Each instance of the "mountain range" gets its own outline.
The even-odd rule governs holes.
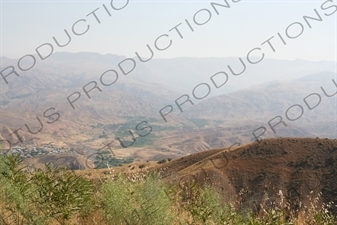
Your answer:
[[[43,145],[51,142],[60,147],[73,148],[81,147],[85,154],[89,154],[114,141],[111,145],[116,155],[144,160],[166,157],[176,158],[188,154],[214,148],[228,147],[236,143],[246,143],[256,140],[252,132],[263,126],[266,132],[259,139],[282,136],[336,138],[337,134],[336,127],[336,62],[295,60],[293,61],[266,59],[259,64],[249,67],[241,76],[234,76],[228,72],[228,65],[235,67],[239,65],[238,58],[190,58],[156,59],[139,65],[130,73],[123,75],[118,66],[126,57],[111,55],[102,55],[95,53],[54,53],[54,54],[44,61],[38,62],[34,68],[24,73],[20,73],[20,77],[12,76],[8,77],[9,84],[1,83],[1,121],[0,126],[2,143],[7,144],[6,139],[14,145]],[[218,88],[213,87],[210,77],[220,72],[226,73],[228,78],[226,84]],[[192,90],[201,83],[208,84],[211,88],[208,96],[197,100],[193,94],[200,96],[208,92],[200,87],[197,93]],[[17,60],[2,57],[0,70],[17,63]],[[158,112],[166,106],[172,106],[172,112],[166,116],[166,123]],[[115,82],[109,86],[104,86],[100,79],[103,73],[110,70],[117,70],[118,78],[110,71],[104,78],[105,84]],[[182,104],[187,94],[194,105],[187,102]],[[284,124],[275,125],[281,116]],[[264,131],[262,127],[255,135],[259,135]],[[20,128],[18,136],[12,133]],[[177,102],[181,104],[182,113],[178,108]],[[29,133],[27,126],[35,134]],[[37,116],[43,125],[42,129]],[[121,141],[125,144],[126,148],[121,145]],[[69,101],[73,101],[73,108]]]

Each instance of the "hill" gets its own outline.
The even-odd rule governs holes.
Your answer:
[[[119,157],[129,157],[135,160],[159,160],[163,158],[177,158],[184,155],[215,148],[221,148],[237,142],[244,144],[255,140],[252,131],[262,126],[266,128],[266,133],[260,138],[268,138],[284,136],[307,137],[321,137],[336,138],[335,117],[336,110],[335,97],[326,97],[320,88],[323,87],[331,93],[336,91],[332,78],[336,77],[334,71],[335,62],[313,62],[301,60],[288,61],[267,59],[246,71],[242,76],[233,77],[230,73],[227,84],[218,89],[212,88],[210,95],[202,100],[193,99],[193,88],[199,83],[209,82],[212,75],[227,68],[227,64],[236,65],[237,58],[196,58],[154,59],[145,64],[140,64],[129,74],[123,75],[118,64],[127,58],[110,54],[102,55],[95,53],[62,53],[54,54],[19,77],[9,76],[9,84],[2,85],[0,108],[1,121],[0,128],[0,144],[8,145],[6,139],[12,143],[12,147],[16,145],[31,148],[43,148],[50,143],[60,148],[64,148],[69,151],[73,149],[81,155],[89,155],[111,143],[111,147]],[[286,121],[285,114],[288,108],[296,103],[303,107],[304,112],[300,119],[293,121]],[[103,72],[115,68],[119,73],[117,81],[111,86],[104,86],[100,79]],[[312,93],[318,93],[321,97],[320,105],[311,110],[307,108],[303,99]],[[195,104],[191,106],[187,103],[182,106],[183,112],[178,109],[175,101],[181,96],[188,94]],[[288,126],[278,125],[275,134],[267,123],[277,116],[281,116]],[[174,108],[166,123],[159,114],[159,110],[170,104]],[[3,57],[1,69],[13,64],[17,61]],[[114,81],[113,73],[108,73],[104,79],[105,84]],[[300,113],[299,108],[293,108],[289,115],[295,117]],[[315,96],[311,96],[308,100],[310,104],[315,104]],[[67,96],[73,102],[74,110],[69,102]],[[100,90],[95,88],[95,81]],[[92,90],[86,94],[84,90]],[[12,133],[18,131],[18,136]],[[80,98],[74,101],[79,94]]]
[[[218,191],[225,197],[233,200],[239,202],[242,208],[250,207],[248,208],[258,209],[262,203],[269,205],[280,199],[279,194],[281,190],[284,196],[291,204],[291,209],[298,209],[302,203],[308,203],[321,192],[321,201],[325,203],[333,202],[337,203],[337,140],[328,139],[288,138],[279,138],[275,139],[266,139],[241,146],[237,146],[230,149],[216,149],[193,154],[159,165],[155,169],[160,171],[166,181],[172,182],[178,185],[189,180],[193,180],[199,183],[203,184],[207,183],[217,187]]]

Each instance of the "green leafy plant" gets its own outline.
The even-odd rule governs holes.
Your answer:
[[[9,155],[1,158],[0,167],[1,176],[0,174],[1,210],[1,219],[4,224],[48,224],[53,218],[61,224],[65,224],[70,219],[72,215],[84,213],[89,210],[90,203],[93,203],[93,185],[91,181],[75,174],[68,170],[59,167],[53,168],[51,164],[47,164],[44,170],[39,169],[29,173],[24,168],[20,166],[22,161],[18,155]]]
[[[34,203],[39,206],[40,210],[44,212],[46,216],[54,218],[62,224],[65,224],[65,221],[70,219],[71,216],[77,213],[81,212],[81,210],[85,208],[88,203],[93,202],[92,198],[93,194],[93,185],[91,181],[75,174],[68,170],[59,167],[53,168],[51,164],[46,164],[45,170],[36,170],[31,179],[32,183],[36,188],[37,192],[33,199]]]
[[[34,195],[36,190],[31,183],[31,178],[28,172],[24,172],[25,167],[20,167],[22,161],[18,155],[9,155],[5,156],[0,156],[0,216],[2,224],[34,224],[38,225],[47,224],[48,218],[44,216],[42,212],[38,210],[31,200]]]
[[[197,182],[189,180],[181,184],[181,189],[179,194],[182,200],[182,207],[190,213],[192,217],[192,224],[208,224],[212,221],[219,223],[221,218],[223,205],[221,202],[220,196],[217,191],[208,185],[201,187]]]
[[[101,193],[101,198],[102,206],[106,220],[111,224],[127,224],[131,225],[140,224],[172,224],[174,216],[172,209],[172,205],[171,201],[165,192],[166,186],[159,180],[158,175],[154,174],[143,179],[128,178],[124,175],[120,175],[114,180],[109,181],[102,186]]]

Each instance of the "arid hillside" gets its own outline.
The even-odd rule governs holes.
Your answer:
[[[258,209],[261,203],[269,205],[274,201],[280,200],[280,189],[285,198],[290,201],[292,209],[298,209],[318,195],[321,191],[321,201],[327,203],[331,201],[337,203],[337,140],[328,139],[288,138],[278,138],[276,139],[267,139],[241,146],[237,146],[230,149],[218,149],[196,153],[173,161],[162,164],[155,169],[161,170],[165,180],[181,185],[188,180],[194,180],[199,183],[208,183],[217,187],[224,197],[232,199],[241,203],[241,207],[246,207]]]
[[[278,138],[276,139],[266,139],[241,146],[233,146],[231,149],[227,148],[204,151],[186,156],[173,160],[161,160],[156,163],[152,161],[142,162],[134,162],[130,164],[106,169],[80,170],[76,172],[97,181],[112,178],[119,172],[131,175],[143,174],[152,171],[159,171],[165,181],[182,187],[187,183],[209,184],[217,189],[225,201],[229,200],[237,202],[237,208],[259,210],[261,204],[267,206],[280,203],[281,199],[280,193],[290,204],[292,211],[301,209],[318,197],[318,202],[328,204],[332,202],[334,211],[337,214],[337,140],[333,139],[307,138]]]
[[[149,64],[142,64],[129,74],[123,75],[120,71],[118,76],[110,71],[101,79],[102,74],[112,68],[118,68],[118,63],[125,58],[121,56],[92,53],[55,53],[52,57],[16,79],[12,76],[8,85],[3,85],[1,89],[0,116],[0,142],[4,149],[18,148],[27,150],[26,158],[40,156],[36,154],[30,154],[35,148],[39,151],[63,149],[63,153],[69,154],[73,150],[81,157],[85,158],[100,150],[106,151],[108,143],[116,156],[123,158],[131,158],[135,161],[157,161],[163,158],[177,158],[205,150],[228,147],[235,143],[245,144],[256,140],[252,133],[260,127],[265,127],[265,133],[259,137],[264,139],[281,137],[336,138],[335,102],[336,96],[335,62],[314,62],[298,60],[291,61],[277,60],[267,60],[269,70],[260,66],[254,67],[242,76],[234,77],[228,73],[228,81],[222,86],[224,75],[215,79],[218,85],[217,89],[210,79],[215,71],[222,71],[225,62],[233,62],[234,58],[200,58],[155,60]],[[208,92],[205,85],[195,87],[202,83],[207,83],[211,89],[206,98],[196,99]],[[3,58],[3,65],[11,65],[15,60]],[[281,116],[285,124],[276,125]],[[161,109],[167,121],[160,115]],[[55,149],[47,147],[52,144]],[[274,131],[269,123],[274,125]],[[256,135],[261,134],[261,128]],[[190,102],[185,99],[189,96]]]

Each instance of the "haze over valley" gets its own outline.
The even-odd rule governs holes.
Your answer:
[[[316,62],[301,60],[292,61],[267,59],[257,65],[249,65],[241,75],[235,77],[228,69],[228,65],[234,70],[243,70],[238,58],[191,58],[153,59],[149,63],[137,64],[134,70],[124,76],[118,64],[126,71],[131,70],[130,62],[121,63],[125,57],[108,54],[102,55],[95,53],[53,53],[48,60],[41,62],[28,72],[22,73],[18,77],[13,74],[7,77],[9,84],[2,84],[1,93],[1,137],[3,145],[9,147],[9,141],[13,146],[43,146],[52,145],[67,153],[72,149],[75,154],[89,155],[109,144],[118,157],[139,160],[158,160],[164,158],[174,158],[193,153],[210,149],[228,147],[236,143],[248,143],[255,140],[253,131],[262,127],[254,133],[260,139],[282,136],[336,138],[336,86],[335,62],[324,61]],[[2,69],[15,64],[16,60],[2,57]],[[102,74],[109,70],[115,70],[118,74],[109,71],[102,79]],[[277,124],[281,116],[284,123]]]

